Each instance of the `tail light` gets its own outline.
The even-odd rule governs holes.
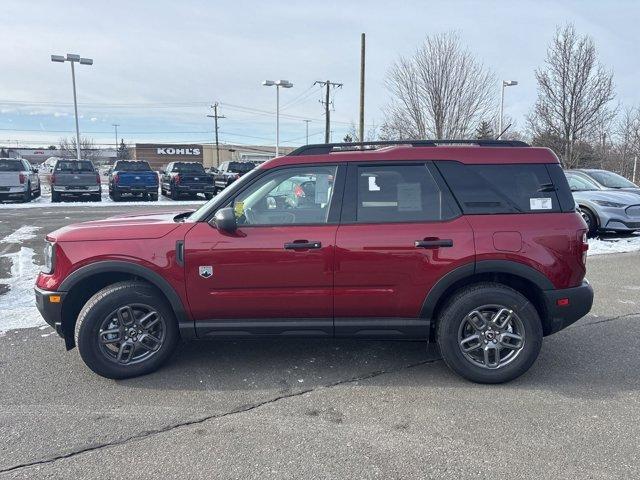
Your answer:
[[[175,184],[180,184],[182,179],[181,175],[179,174],[178,174],[174,177],[175,179]]]
[[[20,184],[24,184],[26,179],[25,175],[22,173],[20,173],[19,176],[19,180]]]
[[[113,180],[115,184],[119,183],[119,174],[116,173],[113,177]]]
[[[55,174],[51,174],[50,181],[51,184],[54,184],[56,181],[56,176]]]
[[[100,174],[98,173],[96,173],[96,179],[97,185],[100,185],[101,183]]]
[[[587,236],[587,230],[579,230],[578,233],[578,248],[582,255],[582,263],[586,266],[587,257],[587,253],[589,246]]]

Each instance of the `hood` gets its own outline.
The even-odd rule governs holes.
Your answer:
[[[617,190],[595,190],[593,191],[580,191],[572,192],[575,199],[578,200],[592,201],[599,200],[619,203],[626,205],[635,205],[640,204],[640,198],[637,194],[625,191]]]
[[[47,240],[60,242],[75,241],[120,240],[133,240],[156,239],[164,236],[179,227],[180,223],[174,222],[174,218],[179,212],[168,212],[148,214],[141,214],[112,217],[106,219],[73,224],[57,230],[47,235]]]

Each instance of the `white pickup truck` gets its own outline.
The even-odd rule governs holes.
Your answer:
[[[41,193],[40,183],[37,171],[28,161],[22,159],[8,158],[0,158],[0,201],[9,200],[19,200],[24,202],[28,202],[33,198],[39,197]]]

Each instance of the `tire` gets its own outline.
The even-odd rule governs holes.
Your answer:
[[[27,188],[22,199],[23,202],[26,203],[30,202],[32,198],[31,184],[29,182],[27,185]]]
[[[51,202],[54,203],[59,203],[60,201],[60,194],[54,191],[52,191],[51,194]]]
[[[34,198],[38,198],[41,197],[41,187],[39,184],[38,187],[35,191],[34,194]]]
[[[148,199],[150,200],[148,201],[158,201],[158,194],[150,194]]]
[[[175,201],[175,200],[179,200],[180,196],[180,195],[175,186],[172,186],[172,187],[170,191],[170,198]]]
[[[129,378],[147,374],[156,370],[170,357],[176,346],[179,339],[177,324],[173,311],[161,293],[151,285],[142,282],[126,281],[107,286],[91,297],[81,310],[75,326],[75,341],[82,359],[91,370],[104,377],[114,379]],[[145,316],[145,309],[155,312],[157,316],[150,317],[154,324],[148,333],[132,321],[131,326],[118,326],[122,318],[131,318],[131,314],[139,320]],[[117,332],[107,335],[100,332],[107,328]],[[144,342],[152,343],[156,348],[150,349]],[[110,343],[102,344],[101,337]],[[131,310],[125,310],[126,306],[131,306]],[[129,332],[136,333],[134,338]]]
[[[204,194],[206,199],[207,200],[211,200],[213,198],[214,194],[212,193],[206,193]]]
[[[438,321],[436,334],[442,357],[449,368],[462,377],[477,383],[493,384],[511,381],[526,372],[536,360],[541,347],[543,334],[541,322],[536,308],[520,293],[502,284],[488,282],[465,287],[454,294],[441,312]],[[482,333],[474,328],[469,313],[479,310],[482,315],[473,322],[479,324],[484,322],[485,328]],[[510,319],[505,328],[500,329],[492,322],[496,317],[499,324],[506,318]],[[463,343],[470,349],[464,353],[460,338],[467,341]],[[503,314],[492,317],[494,311],[502,311]],[[516,336],[521,336],[521,343],[514,340]],[[470,341],[474,336],[479,339]]]
[[[112,198],[114,202],[117,202],[121,200],[121,196],[120,192],[114,189],[113,191]]]
[[[598,229],[598,220],[596,216],[590,209],[583,207],[579,207],[580,214],[587,224],[588,230],[586,235],[590,238],[596,236]]]
[[[96,194],[91,196],[91,201],[96,202],[100,202],[101,200],[101,196],[100,194]]]

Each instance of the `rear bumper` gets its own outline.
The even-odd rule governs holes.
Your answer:
[[[75,195],[84,194],[95,194],[101,192],[101,186],[95,185],[94,187],[93,185],[85,188],[79,188],[60,186],[53,187],[52,191],[62,194],[71,194]]]
[[[132,186],[116,185],[113,189],[121,193],[141,194],[142,193],[154,194],[158,192],[158,185],[146,186]]]
[[[551,330],[545,334],[553,334],[569,326],[587,314],[591,309],[593,302],[594,293],[592,288],[588,281],[584,280],[581,286],[565,289],[542,291],[551,325]],[[559,301],[566,303],[566,305],[559,305]]]
[[[205,185],[177,185],[173,187],[180,193],[213,193],[214,189],[214,185],[210,184]]]
[[[55,292],[43,290],[37,287],[34,288],[37,308],[44,319],[61,337],[64,337],[64,333],[62,329],[62,308],[65,292]],[[52,302],[50,298],[54,296],[60,297],[60,302]]]

